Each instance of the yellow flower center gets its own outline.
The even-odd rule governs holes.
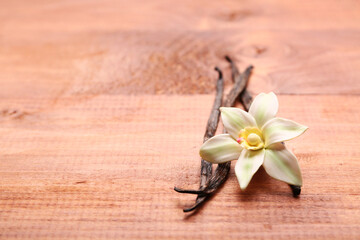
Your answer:
[[[253,133],[250,133],[247,138],[247,143],[248,141],[249,145],[254,146],[256,146],[263,141],[261,139],[257,134]]]
[[[261,132],[258,128],[254,127],[245,127],[247,128],[241,130],[239,136],[240,137],[236,140],[246,149],[251,150],[258,150],[264,147],[264,142],[263,137]]]

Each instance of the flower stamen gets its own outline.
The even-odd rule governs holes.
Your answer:
[[[245,127],[247,128],[241,130],[238,138],[237,141],[240,144],[246,149],[251,150],[258,150],[263,148],[264,147],[264,143],[262,133],[258,128],[254,127]]]
[[[256,146],[263,141],[261,139],[256,133],[250,133],[247,138],[247,143],[248,141],[249,145]]]

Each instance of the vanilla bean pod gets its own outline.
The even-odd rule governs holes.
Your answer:
[[[248,91],[246,87],[245,87],[239,97],[239,101],[241,102],[244,107],[245,110],[248,111],[252,102],[252,97]],[[230,63],[232,74],[232,78],[233,82],[235,82],[239,79],[241,75],[236,65],[233,61],[229,56],[225,56],[225,59]]]
[[[212,109],[207,124],[206,130],[204,135],[203,142],[205,142],[210,138],[214,136],[217,129],[220,115],[220,108],[222,104],[224,85],[223,75],[221,71],[218,67],[215,67],[216,72],[217,71],[219,75],[216,86],[216,95]],[[200,189],[206,188],[205,187],[205,186],[211,176],[212,172],[212,163],[208,162],[203,159],[201,159],[201,168]]]
[[[246,111],[248,111],[252,102],[252,97],[245,87],[244,92],[242,92],[240,96],[240,100],[242,103]],[[237,67],[230,57],[226,56],[226,60],[231,64],[232,73],[232,77],[235,82],[236,80],[237,79],[241,77],[241,76]],[[289,184],[290,187],[292,191],[294,197],[297,197],[301,192],[301,186],[297,186]]]
[[[235,83],[233,87],[227,96],[227,99],[225,100],[224,107],[231,107],[235,104],[236,100],[243,91],[245,88],[250,77],[253,67],[254,66],[250,66],[236,79],[234,79]],[[230,161],[225,163],[219,164],[211,178],[207,187],[204,191],[206,192],[207,196],[208,196],[214,192],[226,181],[228,174],[230,170],[231,163]],[[225,129],[224,132],[225,134]]]
[[[195,210],[199,206],[214,192],[226,181],[228,174],[230,170],[231,162],[226,162],[228,163],[219,164],[211,178],[206,181],[205,188],[197,190],[186,190],[175,188],[174,190],[178,192],[183,193],[197,194],[198,196],[195,204],[191,207],[183,210],[185,212],[189,212]],[[226,100],[224,104],[225,107],[229,107],[233,106],[236,100],[246,87],[248,81],[252,71],[253,67],[249,66],[244,73],[240,75],[237,79],[234,79],[235,83],[232,89],[227,96]]]
[[[222,104],[224,85],[223,74],[219,68],[215,67],[215,69],[219,75],[216,86],[216,94],[213,106],[207,123],[206,130],[204,135],[203,142],[207,141],[210,138],[214,136],[217,129],[220,115],[220,108]],[[174,190],[180,193],[198,194],[196,201],[197,205],[201,203],[205,200],[204,192],[203,192],[209,182],[209,180],[212,175],[212,163],[208,162],[201,158],[200,184],[199,190],[186,190],[174,187]],[[192,210],[186,209],[190,212]]]
[[[210,138],[214,136],[217,129],[220,115],[220,108],[222,104],[224,85],[223,77],[222,73],[220,69],[216,67],[215,69],[219,74],[216,89],[216,95],[212,110],[208,121],[206,131],[204,137],[204,142]],[[205,201],[206,197],[202,192],[208,185],[210,178],[212,175],[212,163],[208,162],[201,158],[201,167],[200,186],[199,188],[200,192],[197,197],[195,205],[196,207],[192,209],[185,209],[183,210],[191,211],[197,207],[200,204]]]
[[[245,88],[243,92],[240,95],[240,101],[244,107],[245,110],[248,111],[252,102],[253,99],[251,95],[246,88]]]

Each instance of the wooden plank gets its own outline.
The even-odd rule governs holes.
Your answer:
[[[267,176],[263,170],[257,174],[246,191],[241,193],[232,167],[230,176],[224,187],[195,216],[184,215],[181,208],[194,201],[194,197],[173,192],[173,186],[196,187],[199,180],[199,162],[198,151],[213,97],[212,95],[175,96],[127,95],[101,95],[89,99],[64,98],[51,105],[44,98],[10,98],[1,100],[0,137],[1,156],[0,167],[0,236],[5,239],[22,238],[46,238],[50,239],[71,238],[106,239],[110,238],[139,239],[153,238],[158,239],[228,239],[232,238],[269,239],[354,239],[360,238],[360,152],[358,139],[360,114],[359,96],[303,96],[281,95],[279,116],[292,119],[311,127],[304,135],[288,143],[288,147],[298,156],[304,177],[304,186],[300,199],[294,199],[288,186]]]
[[[268,1],[213,1],[184,1],[180,3],[165,1],[141,1],[1,1],[4,7],[0,9],[0,85],[0,97],[39,96],[50,98],[54,101],[60,96],[71,96],[104,94],[175,93],[180,94],[211,93],[215,74],[212,69],[216,65],[228,70],[228,65],[224,60],[224,54],[231,54],[238,62],[241,67],[251,64],[255,65],[255,74],[249,87],[255,91],[274,91],[285,94],[358,94],[360,90],[360,49],[359,14],[360,6],[357,1],[314,1],[300,2]],[[226,75],[229,80],[229,70]]]
[[[35,0],[30,2],[22,0],[6,1],[2,0],[0,14],[2,25],[2,30],[26,36],[27,31],[39,32],[43,31],[56,32],[82,32],[132,30],[136,29],[144,31],[175,30],[221,30],[228,28],[241,30],[246,29],[311,30],[359,30],[360,17],[358,13],[360,6],[357,0],[345,0],[340,2],[335,0],[329,0],[325,2],[321,0],[307,1],[283,1],[279,0],[259,1],[240,0],[208,1],[203,0],[195,1],[189,0],[179,1],[155,0],[151,1],[141,0],[128,1],[124,0],[109,0],[101,1],[97,0],[85,1],[79,1],[65,0],[60,2],[55,0]]]
[[[1,1],[0,20],[0,239],[20,238],[51,239],[69,238],[90,239],[240,239],[360,239],[360,152],[358,139],[360,114],[359,98],[360,88],[360,28],[360,4],[355,0],[302,1],[294,2],[274,0],[264,1],[229,0],[221,1],[116,0],[66,1],[45,0],[25,1]],[[262,170],[254,178],[246,192],[240,192],[233,169],[225,186],[195,215],[184,215],[181,208],[194,202],[194,197],[177,194],[173,190],[174,186],[197,188],[199,179],[199,160],[198,151],[213,98],[215,73],[212,69],[216,64],[225,70],[226,83],[231,82],[228,64],[222,58],[229,53],[242,69],[250,63],[256,66],[249,87],[251,92],[274,91],[280,94],[280,116],[292,119],[311,127],[307,134],[287,144],[299,158],[304,178],[304,186],[300,199],[293,199],[287,185],[272,179]]]

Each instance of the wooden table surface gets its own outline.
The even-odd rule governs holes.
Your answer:
[[[216,1],[122,0],[8,1],[1,0],[0,17],[0,238],[69,239],[356,239],[360,238],[360,1],[317,0],[311,1],[256,1],[234,0]],[[287,144],[298,157],[303,172],[304,184],[301,197],[294,199],[287,185],[271,178],[261,169],[244,193],[240,191],[232,166],[228,182],[195,214],[184,214],[181,209],[194,203],[194,196],[178,194],[172,190],[174,186],[192,188],[198,187],[200,159],[198,152],[213,99],[216,74],[213,69],[216,64],[224,70],[227,86],[231,86],[229,65],[224,59],[225,54],[232,56],[241,69],[250,64],[256,66],[248,88],[251,93],[274,91],[278,94],[280,103],[279,116],[295,120],[310,127],[306,134]]]

